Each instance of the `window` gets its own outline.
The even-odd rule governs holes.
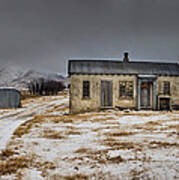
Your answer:
[[[120,81],[119,84],[119,97],[133,97],[133,82],[131,81]]]
[[[163,91],[164,95],[170,95],[170,82],[168,81],[164,81],[163,84]]]
[[[90,82],[88,81],[83,81],[83,98],[89,98],[90,96]]]

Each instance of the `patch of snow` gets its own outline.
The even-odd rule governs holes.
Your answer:
[[[41,176],[41,172],[36,170],[37,169],[24,169],[22,173],[22,179],[26,180],[30,179],[29,180],[31,179],[32,180],[43,180],[45,179]]]
[[[140,124],[145,123],[151,121],[155,121],[153,122],[160,120],[170,120],[170,118],[166,115],[159,115],[157,116],[149,116],[145,117],[144,115],[144,117],[138,116],[125,116],[117,118],[116,121],[121,123],[122,124],[131,124],[129,125],[134,124]]]

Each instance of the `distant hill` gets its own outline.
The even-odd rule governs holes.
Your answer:
[[[52,80],[64,82],[65,86],[67,83],[67,78],[60,74],[56,73],[48,73],[36,71],[32,69],[28,69],[24,70],[24,68],[13,66],[7,66],[5,67],[0,67],[0,87],[12,87],[22,90],[27,88],[27,84],[28,82],[36,79],[43,78],[47,80]]]

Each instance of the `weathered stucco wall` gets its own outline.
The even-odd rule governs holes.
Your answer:
[[[113,108],[117,107],[118,108],[134,108],[134,110],[137,106],[137,76],[133,75],[79,75],[71,75],[70,84],[71,82],[70,93],[70,113],[76,113],[95,110],[96,111],[100,109],[101,107],[101,81],[104,80],[108,80],[112,81],[113,85]],[[169,81],[170,83],[170,93],[171,91],[170,97],[170,101],[171,105],[179,105],[179,77],[162,76],[158,76],[157,79],[156,88],[157,96],[160,97],[160,96],[164,97],[162,94],[163,90],[162,83],[163,85],[163,81]],[[133,81],[133,88],[134,86],[133,94],[133,98],[123,99],[125,98],[119,98],[119,81]],[[83,99],[82,95],[83,85],[83,81],[84,81],[86,80],[90,81],[90,98],[88,99]]]
[[[135,75],[130,75],[132,76],[126,75],[73,75],[71,76],[70,99],[70,113],[77,113],[87,111],[95,110],[99,110],[101,106],[101,81],[104,80],[108,80],[112,81],[113,85],[113,108],[117,107],[124,108],[135,108],[136,106],[136,97],[137,95],[136,90],[136,86],[137,80]],[[127,99],[119,99],[119,81],[133,81],[134,89],[133,94],[133,98]],[[83,99],[82,95],[83,85],[83,81],[84,81],[89,79],[90,83],[90,98],[88,99]]]
[[[163,93],[163,83],[161,82],[165,81],[169,81],[170,83],[170,101],[171,105],[179,105],[179,77],[169,76],[159,76],[157,80],[157,94],[159,97],[164,95],[162,95]]]

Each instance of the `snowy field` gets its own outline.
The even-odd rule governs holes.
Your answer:
[[[22,109],[12,110],[0,110],[0,145],[1,149],[0,158],[0,180],[58,180],[63,179],[67,180],[78,179],[108,179],[113,180],[143,179],[162,180],[179,179],[179,112],[156,112],[148,111],[134,112],[136,111],[126,112],[112,111],[86,113],[77,115],[68,115],[68,94],[63,94],[59,96],[46,97],[24,100]]]

